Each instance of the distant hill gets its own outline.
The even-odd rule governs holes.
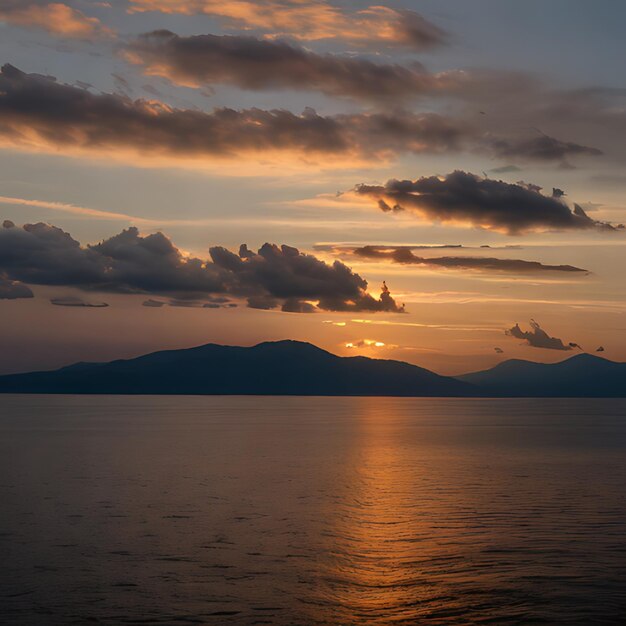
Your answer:
[[[0,376],[0,393],[133,394],[313,395],[336,396],[460,396],[477,395],[471,384],[448,377],[438,375],[425,369],[402,362],[361,357],[339,357],[307,343],[292,341],[265,342],[253,347],[239,347],[210,344],[188,349],[157,352],[129,360],[119,360],[108,363],[79,363],[54,371]]]
[[[364,357],[339,357],[307,343],[293,341],[264,342],[254,347],[241,347],[210,344],[187,349],[156,352],[132,359],[101,363],[78,363],[53,371],[0,376],[0,393],[133,394],[248,395],[374,396],[491,397],[626,397],[626,365],[588,354],[580,354],[555,364],[545,364],[521,360],[508,360],[491,369],[451,378],[401,361],[372,359]]]
[[[458,376],[458,380],[472,384],[479,388],[481,395],[515,397],[626,397],[626,363],[618,363],[599,357],[587,354],[579,354],[566,360],[552,364],[545,364],[521,360],[508,360],[489,370]]]

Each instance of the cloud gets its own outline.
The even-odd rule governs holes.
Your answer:
[[[59,306],[73,307],[94,308],[105,308],[109,306],[107,303],[101,302],[94,302],[86,301],[78,297],[68,296],[69,297],[54,298],[50,300],[51,304]]]
[[[376,299],[366,292],[367,282],[338,260],[329,265],[311,255],[300,253],[297,249],[286,245],[278,246],[266,243],[255,253],[242,244],[238,255],[222,247],[210,248],[211,259],[216,266],[227,272],[234,283],[233,291],[248,296],[249,307],[258,308],[274,308],[282,301],[283,310],[304,312],[311,310],[307,303],[313,300],[317,301],[317,308],[330,311],[379,311],[402,312],[403,308],[395,302],[384,282],[380,298]]]
[[[534,261],[529,261],[517,259],[505,259],[486,257],[461,257],[457,256],[437,257],[422,257],[415,255],[409,247],[390,248],[383,246],[370,245],[354,248],[351,253],[361,258],[379,260],[387,260],[399,264],[431,266],[449,269],[472,269],[482,271],[495,271],[516,273],[557,272],[586,272],[586,270],[570,265],[549,265]]]
[[[403,154],[447,154],[464,150],[485,151],[483,134],[466,121],[432,113],[417,113],[395,109],[382,112],[365,112],[322,116],[308,107],[300,114],[281,109],[265,110],[255,108],[239,110],[217,108],[210,112],[193,109],[177,109],[155,100],[133,99],[120,94],[94,93],[76,86],[57,82],[53,77],[24,73],[10,65],[4,65],[0,73],[0,146],[53,154],[103,156],[139,165],[206,166],[218,162],[223,170],[226,162],[237,163],[237,173],[249,174],[250,169],[241,167],[241,160],[250,159],[265,164],[280,162],[292,168],[299,163],[309,168],[316,163],[328,167],[330,163],[349,166],[370,165],[373,160],[387,161]]]
[[[530,321],[531,331],[522,331],[518,323],[504,333],[516,338],[525,340],[528,345],[533,347],[565,351],[573,350],[571,345],[565,345],[561,339],[548,335],[535,320]]]
[[[24,73],[10,65],[4,65],[0,74],[0,143],[10,147],[65,154],[86,153],[124,158],[134,163],[139,155],[149,162],[167,158],[177,163],[190,159],[206,161],[212,157],[229,158],[260,154],[266,161],[278,153],[294,158],[335,157],[352,162],[359,159],[385,159],[404,152],[419,153],[423,152],[442,153],[460,149],[467,132],[466,125],[435,114],[420,114],[405,112],[343,114],[323,117],[308,107],[300,116],[285,110],[237,110],[222,108],[208,113],[197,110],[175,109],[157,101],[133,100],[114,94],[98,94],[73,86],[56,82],[54,78]]]
[[[97,18],[88,17],[78,10],[66,4],[58,2],[49,2],[38,0],[0,0],[0,20],[13,25],[44,30],[51,34],[65,38],[84,39],[89,39],[96,36],[111,35],[111,31],[103,25]]]
[[[441,87],[438,77],[427,73],[422,66],[414,62],[411,67],[394,64],[375,63],[365,58],[333,54],[319,54],[288,42],[279,40],[261,40],[250,36],[214,35],[210,34],[182,37],[166,30],[159,30],[141,36],[125,48],[128,61],[144,66],[145,74],[165,77],[175,83],[193,87],[217,84],[228,84],[251,90],[286,89],[319,91],[329,96],[347,96],[359,99],[378,100],[388,99],[395,101],[427,92],[434,92]]]
[[[437,222],[463,224],[511,234],[519,234],[530,231],[582,229],[596,229],[615,230],[611,225],[593,220],[576,204],[573,212],[561,199],[543,195],[537,186],[522,184],[513,184],[481,177],[458,170],[445,176],[422,177],[416,180],[390,180],[384,185],[360,185],[355,188],[356,195],[368,197],[375,201],[380,209],[387,212],[412,212],[425,219]]]
[[[522,171],[522,169],[518,166],[510,164],[512,165],[507,165],[499,167],[494,168],[489,171],[500,174],[509,173],[513,173]]]
[[[0,230],[0,272],[9,280],[35,284],[74,287],[89,291],[169,296],[171,305],[200,306],[205,304],[232,307],[231,298],[245,298],[251,308],[273,309],[279,307],[288,312],[337,311],[403,312],[405,308],[396,303],[384,282],[380,298],[375,298],[367,292],[367,281],[337,260],[331,265],[291,247],[265,244],[255,253],[242,244],[238,255],[222,247],[209,248],[210,260],[185,255],[161,232],[143,236],[134,226],[95,245],[82,246],[68,233],[48,224],[26,224],[21,229],[10,223]]]
[[[0,300],[26,299],[34,297],[32,290],[26,285],[18,281],[10,280],[0,277]]]
[[[398,346],[388,346],[383,342],[375,340],[369,339],[362,339],[346,343],[344,348],[353,349],[373,348],[394,347]]]
[[[131,12],[158,11],[170,14],[206,14],[222,19],[228,26],[245,30],[253,29],[263,31],[273,37],[287,34],[290,38],[310,41],[321,40],[341,40],[355,44],[410,48],[414,50],[426,50],[442,45],[448,40],[447,34],[442,29],[414,11],[390,8],[385,6],[374,6],[359,10],[344,9],[319,0],[241,0],[237,2],[224,2],[220,0],[131,0]]]
[[[153,308],[159,308],[165,306],[166,302],[159,301],[152,299],[148,299],[144,301],[143,300],[142,306]]]
[[[513,139],[499,138],[492,138],[487,141],[491,151],[497,158],[539,162],[544,161],[557,161],[568,166],[568,157],[583,156],[599,156],[603,154],[601,150],[572,142],[562,141],[542,133],[538,137]],[[515,170],[508,168],[497,168],[491,171],[498,172],[510,172]]]
[[[0,203],[4,204],[42,208],[100,219],[122,221],[151,221],[126,214],[99,210],[66,203],[28,199],[14,197],[0,196]]]

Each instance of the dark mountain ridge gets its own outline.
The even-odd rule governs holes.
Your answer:
[[[441,376],[422,368],[399,361],[369,359],[364,357],[339,357],[307,343],[292,341],[264,342],[250,348],[209,344],[187,349],[155,352],[137,358],[106,363],[79,363],[53,371],[0,376],[0,392],[29,393],[140,394],[303,395],[416,396],[458,396],[475,395],[472,385],[449,377]]]
[[[456,379],[472,384],[479,388],[482,395],[512,397],[516,396],[525,397],[626,397],[626,363],[620,363],[586,353],[582,353],[560,362],[548,364],[522,360],[507,360],[490,369],[460,376]]]
[[[580,354],[558,363],[547,364],[521,360],[504,361],[491,369],[455,377],[442,376],[420,367],[399,361],[374,359],[363,357],[339,357],[308,343],[288,340],[262,343],[252,347],[243,347],[208,344],[192,348],[154,352],[136,358],[105,363],[78,363],[52,371],[0,376],[0,393],[133,394],[366,396],[499,397],[626,397],[626,365],[588,354]]]

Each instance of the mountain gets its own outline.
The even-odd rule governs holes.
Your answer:
[[[477,395],[471,384],[436,374],[425,369],[402,362],[361,357],[339,357],[307,343],[292,341],[264,342],[253,347],[239,347],[210,344],[188,349],[156,352],[136,358],[105,363],[79,363],[53,371],[0,376],[0,393],[139,394],[222,394],[263,395],[460,396]]]
[[[626,363],[619,363],[588,354],[579,354],[566,360],[552,364],[546,364],[520,360],[508,360],[491,369],[459,376],[458,380],[472,384],[480,389],[480,395],[515,397],[626,397]]]

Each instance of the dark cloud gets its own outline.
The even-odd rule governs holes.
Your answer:
[[[164,307],[166,303],[164,302],[152,299],[148,299],[144,301],[143,300],[142,306],[154,308],[159,308]]]
[[[216,35],[211,34],[182,37],[166,30],[158,30],[141,36],[127,47],[127,59],[143,66],[147,74],[163,76],[178,84],[193,86],[220,84],[229,84],[252,90],[281,89],[313,90],[332,96],[344,96],[372,100],[391,99],[395,100],[439,90],[439,80],[415,62],[409,67],[393,64],[376,63],[361,57],[332,54],[319,54],[285,41],[258,39],[250,36]]]
[[[569,157],[584,156],[599,156],[603,154],[601,150],[571,142],[563,141],[544,134],[535,137],[515,139],[493,138],[488,141],[492,152],[496,157],[504,159],[517,159],[525,161],[556,161],[567,164]],[[493,171],[503,171],[501,168]],[[510,169],[504,171],[512,171],[514,171]]]
[[[593,220],[578,206],[573,212],[560,198],[544,196],[539,187],[517,183],[513,184],[481,177],[460,170],[442,177],[432,176],[414,180],[390,180],[384,185],[359,185],[354,189],[357,194],[371,198],[382,211],[411,211],[428,220],[466,224],[511,234],[535,231],[576,229],[615,229],[611,225]]]
[[[336,155],[346,158],[378,157],[385,158],[404,152],[443,152],[460,149],[467,131],[465,125],[435,114],[393,113],[367,113],[321,116],[309,108],[299,115],[283,110],[249,110],[216,109],[210,113],[194,110],[175,109],[161,103],[129,99],[119,95],[93,93],[77,87],[56,82],[53,78],[24,73],[10,65],[4,65],[0,74],[0,136],[7,144],[42,150],[113,152],[119,156],[128,151],[152,158],[166,157],[203,158],[211,156],[232,157],[249,153],[295,152],[310,158],[316,155]]]
[[[132,91],[132,88],[129,82],[125,77],[121,75],[116,73],[112,73],[111,75],[113,79],[116,93],[124,97],[129,97]]]
[[[329,265],[311,255],[303,254],[296,249],[286,245],[280,246],[265,243],[255,254],[243,244],[238,255],[221,247],[210,248],[211,259],[216,266],[227,272],[234,283],[232,290],[246,296],[250,290],[249,306],[256,308],[275,308],[281,299],[284,310],[311,310],[305,303],[316,299],[318,309],[337,311],[386,311],[401,312],[403,308],[396,304],[384,283],[380,299],[375,299],[366,292],[367,282],[338,260]]]
[[[207,112],[196,109],[177,109],[157,101],[129,98],[120,94],[95,93],[78,87],[57,82],[53,77],[24,73],[10,65],[4,65],[0,74],[0,140],[6,145],[37,151],[72,154],[85,152],[135,161],[139,158],[158,162],[166,158],[185,166],[187,159],[205,161],[213,157],[221,159],[250,156],[268,163],[279,158],[304,159],[308,165],[315,159],[332,158],[353,164],[372,159],[390,159],[406,153],[449,153],[467,149],[481,151],[493,149],[484,140],[483,133],[464,120],[431,113],[416,113],[394,109],[383,112],[367,112],[323,116],[308,108],[300,115],[282,109],[264,110],[255,108],[240,110],[220,108]]]
[[[35,297],[32,290],[26,285],[18,281],[10,280],[0,277],[0,300],[26,299]]]
[[[142,236],[136,228],[130,228],[95,245],[82,246],[67,233],[56,227],[40,223],[0,229],[0,270],[7,279],[34,284],[68,286],[95,291],[170,296],[172,306],[201,306],[205,304],[232,307],[231,297],[246,298],[251,308],[278,308],[292,312],[309,312],[315,309],[338,311],[373,311],[402,312],[404,308],[395,302],[384,283],[380,298],[376,299],[367,292],[367,282],[339,260],[331,265],[291,247],[266,244],[255,253],[242,245],[238,255],[222,247],[210,247],[210,260],[183,255],[164,234],[158,233]],[[152,300],[146,300],[143,305],[156,306]]]
[[[516,273],[555,272],[585,272],[588,271],[571,265],[549,265],[534,261],[529,261],[517,259],[505,259],[486,257],[461,257],[457,256],[439,257],[423,257],[415,255],[409,247],[390,248],[382,246],[370,245],[354,248],[351,252],[358,257],[379,260],[388,260],[395,263],[430,266],[453,269],[473,269],[483,271],[496,271]]]
[[[529,346],[540,348],[567,351],[572,350],[572,345],[565,345],[561,339],[548,335],[534,319],[530,321],[531,331],[522,331],[518,323],[504,333],[516,338],[525,340]]]
[[[498,354],[503,354],[504,352],[504,350],[502,348],[498,347],[494,347],[494,351]]]
[[[604,352],[605,350],[606,349],[602,346],[601,346],[596,349],[596,352]]]
[[[77,297],[71,296],[67,296],[69,297],[54,298],[50,300],[51,304],[59,306],[73,307],[94,308],[105,308],[109,306],[107,303],[101,302],[93,302],[87,301]]]

